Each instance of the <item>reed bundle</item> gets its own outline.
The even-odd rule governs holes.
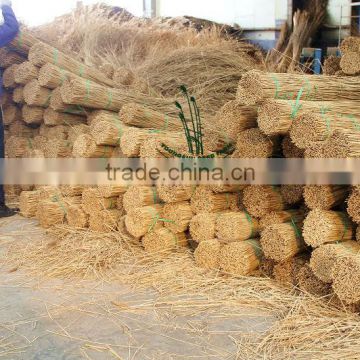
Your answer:
[[[272,259],[277,262],[282,262],[287,260],[293,257],[302,252],[306,249],[306,245],[303,240],[301,233],[301,225],[297,226],[296,224],[292,223],[281,223],[283,224],[272,225],[264,229],[261,234],[261,244],[266,258]]]
[[[119,115],[121,120],[127,125],[136,127],[141,128],[151,129],[155,129],[167,131],[174,131],[179,132],[183,131],[183,127],[179,119],[170,117],[160,112],[155,111],[144,106],[139,104],[133,103],[129,103],[124,105],[120,111]]]
[[[293,289],[293,286],[298,286],[298,273],[307,262],[307,256],[301,255],[294,258],[292,258],[284,262],[279,263],[274,266],[274,277],[277,282],[281,284],[287,286],[291,286]]]
[[[299,288],[304,292],[318,297],[324,297],[328,295],[332,292],[330,285],[317,278],[313,272],[309,264],[305,264],[300,270],[297,275],[298,280],[297,280]]]
[[[136,92],[140,94],[143,94],[148,95],[151,93],[150,88],[148,81],[138,77],[137,76],[131,86],[132,89]]]
[[[22,116],[25,123],[30,124],[40,124],[43,122],[44,118],[44,108],[36,106],[34,106],[24,105],[22,109]]]
[[[128,186],[114,185],[101,185],[103,186],[98,186],[98,190],[101,197],[108,198],[118,197],[126,193],[128,189]],[[121,208],[123,207],[122,205]]]
[[[323,74],[326,75],[334,75],[341,70],[340,63],[341,58],[336,56],[330,55],[332,56],[329,56],[325,59],[323,67]]]
[[[19,86],[14,89],[13,94],[12,100],[16,103],[19,104],[24,104],[25,102],[23,90],[24,90],[24,87],[20,86]]]
[[[238,135],[234,153],[232,157],[243,158],[270,158],[277,152],[279,148],[279,144],[277,139],[268,137],[261,132],[259,128],[252,128],[242,132]]]
[[[352,240],[354,231],[354,227],[346,213],[324,210],[315,209],[310,212],[304,221],[303,234],[305,242],[309,245],[315,248],[323,244]]]
[[[200,186],[194,192],[191,199],[191,205],[192,209],[195,214],[206,213],[215,213],[226,210],[230,209],[234,211],[238,208],[238,199],[237,194],[230,193],[226,193],[216,194],[206,187]]]
[[[209,150],[215,152],[224,150],[224,148],[229,148],[232,144],[228,142],[231,140],[221,129],[217,129],[212,126],[204,126],[203,133],[203,139],[204,147]]]
[[[353,190],[347,202],[347,211],[350,216],[355,223],[360,224],[360,192],[355,190]]]
[[[83,209],[86,213],[90,215],[94,213],[97,213],[103,210],[108,210],[117,208],[117,198],[115,197],[109,198],[105,198],[101,196],[101,194],[97,188],[85,188],[82,194],[82,201]]]
[[[169,229],[172,233],[176,234],[184,232],[188,230],[190,222],[194,214],[193,213],[189,202],[183,201],[185,202],[173,203],[165,204],[163,211],[163,217],[167,220],[164,223],[165,228]]]
[[[226,273],[239,276],[243,276],[251,274],[254,271],[259,268],[263,255],[259,239],[252,239],[248,240],[239,242],[234,242],[226,245],[222,247],[220,254],[220,269]]]
[[[65,80],[71,79],[71,77],[75,77],[75,75],[70,73],[70,72],[64,70],[57,66],[50,63],[46,64],[40,68],[38,75],[38,80],[40,85],[49,89],[53,90],[61,86]]]
[[[65,221],[66,209],[60,201],[44,200],[39,203],[36,217],[39,221],[40,226],[44,228],[49,228],[53,226],[63,224]]]
[[[54,126],[47,126],[43,123],[40,128],[40,135],[41,135],[48,138],[49,139],[57,139],[66,140],[68,137],[69,132],[70,128],[67,126],[62,125]]]
[[[263,258],[259,269],[261,274],[266,277],[271,279],[274,278],[274,268],[276,264],[276,263],[274,260]]]
[[[217,213],[201,213],[196,215],[191,219],[190,224],[190,234],[193,240],[198,243],[208,240],[214,239],[216,236],[216,219],[220,216],[221,212]]]
[[[102,210],[99,212],[90,214],[89,222],[89,226],[90,230],[97,232],[106,233],[117,231],[117,225],[122,215],[122,212],[116,209],[109,210]]]
[[[73,144],[80,135],[88,134],[89,136],[90,132],[90,127],[84,124],[78,124],[80,125],[75,125],[70,128],[68,132],[68,140]]]
[[[219,240],[215,239],[210,240],[206,240],[201,242],[196,249],[194,253],[195,262],[198,267],[204,268],[210,270],[216,270],[220,269],[220,255],[222,246]]]
[[[360,72],[360,63],[359,65],[360,57],[360,52],[352,52],[350,51],[346,53],[341,57],[340,64],[341,70],[347,75],[358,75]]]
[[[191,156],[188,150],[188,145],[186,140],[184,136],[181,138],[175,138],[177,137],[174,132],[174,138],[161,136],[149,136],[141,145],[139,154],[140,158],[148,159],[163,158],[170,158],[174,157],[173,151],[177,153],[182,155]],[[167,152],[166,147],[172,150]]]
[[[341,300],[347,304],[358,304],[360,301],[360,288],[358,280],[360,273],[360,257],[357,255],[347,255],[339,258],[336,262],[333,269],[333,282],[332,287],[336,294]]]
[[[350,36],[348,37],[347,37],[342,41],[340,45],[340,49],[342,54],[345,54],[349,52],[360,52],[360,38],[355,36]]]
[[[327,141],[322,142],[314,143],[313,143],[306,148],[304,155],[305,158],[314,158],[318,159],[322,158],[326,158],[325,153],[327,145]]]
[[[310,264],[312,270],[317,277],[321,280],[326,283],[332,283],[334,274],[333,272],[336,261],[340,258],[349,254],[356,254],[360,252],[360,244],[355,241],[343,241],[345,242],[330,244],[326,244],[319,247],[314,250],[311,255]]]
[[[347,186],[325,185],[306,185],[304,191],[304,197],[306,206],[310,209],[314,209],[329,210],[337,206],[342,204],[348,196],[349,192],[349,188]]]
[[[324,157],[329,158],[343,158],[360,157],[360,146],[359,135],[357,131],[343,130],[335,130],[334,132],[323,145],[323,149]]]
[[[26,123],[22,121],[16,121],[9,125],[9,131],[11,135],[21,136],[26,137],[31,137],[29,138],[36,136],[39,132],[39,130],[38,129],[34,129],[30,127],[26,126]]]
[[[95,82],[101,84],[108,86],[113,87],[114,83],[111,79],[107,78],[103,73],[95,68],[90,67],[82,63],[50,46],[46,44],[39,42],[31,47],[28,57],[30,62],[39,67],[43,66],[49,63],[53,64],[67,71],[76,75]]]
[[[139,238],[145,235],[150,232],[157,230],[163,227],[163,206],[158,204],[155,205],[142,207],[133,209],[128,212],[125,219],[125,223],[127,231],[133,236]]]
[[[57,112],[50,108],[48,108],[44,111],[43,115],[44,123],[49,126],[64,125],[72,126],[79,125],[84,123],[85,118],[81,116],[72,114],[64,113]]]
[[[123,201],[123,205],[126,212],[134,209],[151,205],[159,204],[160,200],[157,191],[157,187],[147,186],[130,186],[124,195]]]
[[[47,158],[68,158],[72,157],[73,148],[73,144],[67,140],[57,139],[53,139],[47,143],[47,147],[45,153]]]
[[[160,228],[146,234],[142,239],[142,243],[146,252],[158,254],[166,254],[179,248],[183,248],[187,247],[188,243],[187,238],[185,233],[174,233],[166,228]]]
[[[37,189],[39,191],[39,195],[40,201],[62,199],[61,193],[58,187],[54,186],[41,186],[37,187]]]
[[[298,227],[302,225],[306,216],[304,209],[292,209],[285,211],[271,212],[261,218],[260,223],[260,230],[264,230],[266,228],[270,226],[277,225],[285,223],[291,223]]]
[[[116,69],[115,70],[112,78],[116,87],[118,87],[122,88],[123,86],[127,86],[131,85],[134,81],[135,77],[134,73],[130,70],[124,67],[120,67]]]
[[[295,145],[303,149],[309,147],[311,144],[327,140],[336,130],[342,130],[355,133],[355,135],[358,131],[358,122],[360,117],[349,115],[338,115],[335,120],[331,121],[326,115],[320,115],[308,112],[298,117],[291,127],[290,134],[291,138]]]
[[[159,186],[158,189],[158,195],[160,199],[166,203],[173,203],[186,201],[190,200],[195,188],[191,186],[180,185],[178,186]]]
[[[28,150],[25,156],[27,158],[32,158],[41,159],[45,158],[45,154],[44,150],[33,148],[32,149],[28,149]]]
[[[109,146],[101,146],[97,145],[95,139],[91,135],[83,134],[78,137],[75,142],[73,146],[73,157],[78,158],[76,157],[87,158],[111,158],[114,148]]]
[[[220,241],[228,243],[229,242],[241,241],[254,238],[259,235],[259,222],[254,218],[245,212],[227,212],[219,215],[216,220],[216,236]]]
[[[74,205],[81,205],[82,203],[82,196],[76,196],[62,197],[61,190],[62,189],[58,188],[58,195],[56,199],[54,199],[60,201],[62,205],[66,210],[66,213],[68,208],[68,207]]]
[[[10,66],[3,72],[3,83],[4,87],[8,89],[12,89],[16,87],[15,76],[15,72],[19,66],[18,64],[14,64]]]
[[[76,229],[81,229],[88,228],[89,226],[89,215],[83,210],[83,206],[81,205],[71,205],[67,208],[66,219],[68,224],[72,227]]]
[[[112,111],[102,110],[93,110],[87,114],[87,124],[92,128],[99,123],[105,121],[112,123],[116,122],[121,121],[119,116],[118,113]]]
[[[237,96],[238,101],[245,105],[253,105],[261,102],[268,98],[295,100],[300,94],[300,100],[325,101],[335,101],[339,99],[346,100],[358,100],[358,89],[360,85],[360,80],[356,77],[336,77],[321,75],[322,76],[313,75],[278,73],[267,73],[255,70],[253,70],[243,75],[239,85]]]
[[[85,187],[81,185],[61,185],[60,188],[61,195],[65,197],[74,197],[81,196],[83,192],[85,189]]]
[[[19,84],[24,85],[31,81],[32,80],[37,79],[39,74],[39,68],[35,66],[30,62],[29,61],[25,61],[17,67],[14,73],[15,82]]]
[[[20,30],[17,36],[9,43],[9,47],[14,49],[21,54],[27,55],[29,51],[32,46],[39,42],[39,40],[28,32]]]
[[[103,121],[99,122],[95,125],[90,127],[91,129],[91,133],[95,140],[97,145],[101,145],[118,146],[120,143],[121,139],[128,127],[123,125],[121,121],[115,120],[113,122]]]
[[[66,112],[70,107],[69,105],[64,103],[61,96],[61,87],[54,89],[51,94],[50,102],[49,103],[49,107],[56,111],[62,112]]]
[[[15,122],[16,121],[21,121],[22,119],[22,117],[21,110],[17,107],[13,105],[7,105],[7,106],[3,108],[3,121],[4,125],[9,125]]]
[[[103,63],[99,68],[100,71],[108,78],[112,79],[114,75],[114,70],[115,72],[114,66],[110,63]]]
[[[243,194],[243,203],[248,212],[255,217],[259,218],[263,217],[267,214],[272,211],[281,211],[286,209],[286,204],[283,198],[279,188],[271,186],[250,186],[245,188]]]
[[[32,218],[36,216],[37,209],[39,201],[39,192],[37,191],[23,191],[21,192],[19,200],[20,214],[26,218]]]
[[[282,141],[282,151],[285,158],[304,158],[305,153],[303,149],[301,149],[294,144],[289,135],[286,135]]]
[[[25,157],[30,145],[28,139],[23,137],[17,136],[10,136],[8,140],[6,142],[5,147],[7,151],[7,154],[9,158],[20,158]]]
[[[13,51],[10,51],[6,48],[4,47],[0,49],[0,67],[3,68],[7,68],[12,65],[15,64],[20,64],[24,62],[25,58],[19,54]]]
[[[0,97],[0,105],[3,106],[4,106],[12,104],[13,101],[11,92],[3,90],[3,91]]]
[[[40,86],[38,80],[33,80],[31,81],[25,85],[24,90],[24,96],[25,102],[29,105],[33,106],[48,107],[50,102],[51,96],[51,91],[48,89]]]
[[[219,184],[215,185],[209,185],[209,189],[215,193],[237,193],[243,190],[246,186],[244,185],[230,185],[222,184]]]
[[[293,205],[300,203],[303,199],[304,187],[303,185],[282,185],[280,190],[284,201],[286,204]]]

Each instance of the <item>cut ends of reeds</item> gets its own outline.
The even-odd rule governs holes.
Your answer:
[[[348,207],[347,208],[348,213],[352,219],[352,220],[358,224],[360,224],[360,192],[358,191],[353,191],[347,202]]]
[[[221,244],[219,240],[215,239],[211,239],[209,240],[203,241],[199,244],[194,253],[195,262],[197,266],[210,270],[218,270],[220,267],[220,262]]]
[[[308,263],[300,269],[297,275],[297,280],[299,288],[304,292],[312,295],[318,297],[325,297],[331,293],[331,286],[316,277]]]
[[[32,218],[36,216],[38,205],[40,198],[40,192],[38,191],[22,191],[19,201],[20,210],[20,214],[26,218]]]
[[[165,254],[174,250],[181,248],[187,247],[188,243],[185,233],[179,233],[175,234],[166,228],[160,228],[149,232],[143,237],[142,241],[145,251],[155,254]]]

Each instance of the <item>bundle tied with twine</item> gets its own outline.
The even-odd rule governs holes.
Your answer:
[[[282,146],[282,152],[285,158],[304,158],[305,156],[305,152],[304,150],[299,148],[294,144],[289,135],[288,135],[283,138],[281,146]]]
[[[304,292],[312,295],[318,297],[324,297],[332,293],[330,285],[324,282],[318,278],[316,276],[313,272],[309,264],[305,264],[300,270],[297,275],[298,287]]]
[[[304,191],[304,198],[306,206],[310,209],[314,209],[329,210],[337,206],[342,204],[348,196],[349,192],[349,187],[345,186],[327,185],[306,185]]]
[[[24,31],[22,28],[18,33],[16,37],[10,42],[8,46],[12,49],[16,50],[19,53],[25,55],[23,56],[27,56],[31,47],[40,41],[28,31]]]
[[[135,79],[135,75],[134,74],[131,70],[124,67],[119,67],[114,70],[114,72],[112,78],[114,82],[115,87],[118,87],[123,88],[124,86],[128,86],[132,85]]]
[[[59,87],[52,91],[50,100],[49,105],[49,107],[56,111],[62,112],[66,112],[70,109],[75,108],[75,107],[64,103],[61,96],[61,88]]]
[[[81,229],[88,228],[89,226],[89,216],[84,210],[82,205],[72,205],[67,208],[67,210],[66,219],[68,224],[72,227],[77,229]]]
[[[101,197],[108,198],[118,197],[121,195],[125,194],[128,189],[128,187],[127,186],[117,185],[100,185],[102,186],[98,186],[98,191]]]
[[[8,89],[12,89],[16,87],[17,85],[16,81],[15,80],[15,72],[19,66],[18,64],[14,64],[5,69],[2,76],[3,78],[3,83],[4,87]]]
[[[90,230],[97,232],[104,233],[108,233],[112,232],[117,231],[117,225],[119,221],[122,216],[122,211],[115,209],[106,209],[98,212],[99,213],[94,213],[90,214],[89,222],[89,226]]]
[[[261,232],[261,244],[266,258],[272,259],[277,262],[283,262],[293,257],[302,252],[306,249],[306,245],[303,240],[301,230],[301,224],[297,225],[293,220],[292,222],[268,226]]]
[[[24,87],[22,86],[18,86],[14,89],[12,99],[15,103],[20,104],[24,104],[25,102],[24,95],[23,90],[24,92]]]
[[[22,117],[21,110],[17,107],[13,105],[9,104],[3,108],[3,121],[4,125],[9,125],[17,121],[21,121],[22,119]]]
[[[44,119],[44,108],[36,106],[34,106],[24,105],[22,109],[22,116],[24,121],[28,124],[39,124],[43,123]]]
[[[166,203],[173,203],[186,201],[190,200],[194,190],[195,190],[194,187],[190,186],[181,185],[177,186],[170,186],[172,185],[167,186],[163,185],[158,187],[158,195],[160,199]]]
[[[290,74],[284,73],[267,73],[256,70],[252,70],[243,75],[240,81],[237,96],[237,100],[244,105],[252,105],[260,103],[266,99],[276,99],[295,100],[299,97],[299,100],[324,101],[349,100],[357,100],[360,81],[358,77],[336,77],[321,75]]]
[[[83,124],[85,120],[85,118],[81,116],[73,114],[63,113],[57,112],[50,108],[47,108],[44,112],[43,117],[45,125],[51,126],[64,125],[73,126]]]
[[[170,158],[180,156],[193,156],[189,152],[186,137],[180,134],[173,133],[173,136],[168,136],[161,134],[157,136],[150,135],[144,140],[140,146],[139,156],[145,159],[166,158]]]
[[[67,211],[65,206],[61,200],[52,199],[54,200],[44,200],[39,203],[37,212],[36,216],[39,221],[40,226],[44,228],[49,228],[53,226],[63,224],[65,221],[65,216]]]
[[[210,240],[205,240],[200,243],[199,244],[194,253],[195,262],[197,266],[205,269],[212,270],[216,270],[220,269],[220,255],[222,246],[219,240],[215,239],[208,239]]]
[[[26,218],[32,218],[36,216],[39,200],[39,195],[40,195],[38,191],[22,191],[19,200],[20,214]]]
[[[97,121],[95,125],[91,124],[91,133],[95,140],[98,146],[99,145],[119,146],[122,137],[128,128],[120,121],[118,117],[114,117],[111,122],[106,120],[104,121]]]
[[[114,123],[114,121],[121,121],[119,117],[118,113],[112,111],[102,110],[93,110],[95,111],[88,112],[87,115],[87,124],[92,128],[93,128],[99,123],[105,121],[110,123]]]
[[[195,242],[200,243],[204,241],[214,239],[216,236],[216,219],[223,213],[201,213],[194,216],[193,217],[190,222],[190,233],[191,237]]]
[[[97,145],[95,139],[91,135],[83,134],[78,137],[74,143],[73,148],[73,157],[88,158],[111,158],[114,148],[110,146]]]
[[[329,55],[325,60],[323,66],[323,74],[326,75],[336,75],[341,69],[340,62],[341,58],[333,55]]]
[[[148,186],[130,186],[125,193],[123,199],[123,206],[126,212],[129,212],[130,210],[151,205],[159,204],[160,202],[159,196],[156,187]]]
[[[14,64],[20,64],[24,62],[25,58],[21,55],[4,47],[3,46],[0,50],[0,67],[2,68],[6,68]]]
[[[116,209],[117,205],[117,197],[106,198],[102,196],[102,195],[98,188],[85,188],[82,194],[82,202],[83,208],[86,213],[90,215],[105,210]]]
[[[273,272],[275,280],[280,284],[289,287],[293,288],[293,286],[298,286],[298,273],[302,268],[308,261],[308,256],[304,254],[297,256],[286,261],[279,263],[274,266],[274,270]]]
[[[323,143],[322,147],[323,157],[328,158],[341,158],[339,159],[348,158],[356,158],[360,157],[360,143],[359,138],[360,124],[358,129],[357,127],[356,130],[335,130],[331,136]]]
[[[360,191],[357,189],[355,187],[347,201],[347,211],[352,220],[358,224],[360,224]]]
[[[54,126],[47,126],[43,123],[40,127],[40,135],[47,137],[49,139],[60,139],[65,140],[69,137],[68,136],[70,130],[70,127],[62,125]]]
[[[29,61],[25,61],[17,67],[14,73],[15,82],[19,84],[24,85],[31,81],[32,80],[37,79],[39,74],[39,68],[35,66],[30,62]]]
[[[37,135],[38,135],[39,131],[38,129],[34,129],[30,127],[26,126],[26,123],[22,121],[16,121],[9,125],[9,131],[11,135],[21,136],[25,137],[29,137],[31,138]]]
[[[220,254],[220,267],[222,271],[228,274],[239,276],[243,276],[251,274],[254,271],[259,268],[263,255],[259,239],[252,239],[248,240],[239,242],[234,242],[226,245],[222,247]]]
[[[31,47],[28,57],[30,62],[36,66],[41,67],[48,63],[53,64],[67,71],[76,75],[95,82],[101,84],[108,86],[113,87],[114,83],[111,79],[107,78],[103,73],[95,68],[90,67],[61,52],[55,48],[43,43],[39,42]]]
[[[19,136],[10,136],[8,140],[6,141],[5,148],[7,152],[7,156],[10,158],[20,158],[25,157],[26,154],[29,148],[31,148],[29,141],[27,138]]]
[[[351,52],[360,52],[360,38],[355,36],[351,36],[347,37],[341,42],[340,47],[341,53],[344,54]]]
[[[38,80],[40,85],[49,89],[55,89],[61,86],[65,80],[70,79],[77,76],[57,66],[50,63],[47,63],[41,67],[38,76]]]
[[[90,128],[88,125],[84,124],[81,124],[77,125],[71,126],[69,130],[68,131],[67,138],[70,142],[74,143],[79,136],[82,135],[86,134],[89,135],[90,133]]]
[[[326,210],[315,209],[310,212],[304,221],[303,234],[305,242],[314,248],[327,243],[333,243],[345,241],[353,239],[354,227],[350,219],[346,213]]]
[[[31,106],[48,107],[50,102],[51,96],[51,90],[50,90],[39,85],[39,81],[35,79],[26,84],[24,88],[24,98],[26,103]]]
[[[360,52],[349,51],[342,55],[340,62],[340,66],[342,71],[347,75],[358,75],[360,72],[360,63],[359,65],[360,59]]]
[[[244,212],[227,212],[219,215],[216,220],[216,237],[223,242],[230,242],[241,241],[254,238],[259,235],[259,223],[256,219],[251,217],[248,213]]]
[[[286,204],[293,205],[300,203],[303,199],[304,186],[302,185],[282,185],[280,190],[283,198]]]
[[[349,254],[358,254],[360,251],[360,243],[353,241],[345,241],[343,242],[330,244],[326,244],[319,247],[314,250],[311,255],[310,264],[311,268],[316,276],[321,280],[326,283],[332,283],[334,274],[333,272],[336,261],[340,258]]]
[[[189,202],[183,201],[185,202],[171,203],[164,205],[163,214],[164,218],[168,220],[164,224],[165,228],[169,229],[172,233],[176,234],[184,232],[188,230],[190,222],[194,214],[193,213]]]
[[[253,216],[259,218],[263,217],[267,214],[272,211],[280,211],[284,210],[288,207],[284,200],[279,187],[264,185],[266,186],[250,186],[244,189],[243,194],[243,203],[248,212]]]
[[[46,157],[51,158],[68,158],[72,157],[73,148],[73,144],[68,140],[56,139],[53,140],[48,142],[45,151]]]
[[[302,225],[306,215],[305,209],[292,209],[284,211],[271,212],[262,217],[259,223],[261,231],[268,227],[273,225],[277,225],[285,223],[292,223],[299,227]]]
[[[81,196],[83,192],[85,189],[85,187],[81,185],[61,185],[59,188],[62,195],[62,196],[66,197],[70,197]]]
[[[194,192],[191,199],[191,205],[192,209],[195,214],[204,213],[214,213],[219,212],[230,209],[234,211],[238,210],[238,195],[233,193],[225,193],[215,194],[209,189],[203,186],[199,186]]]

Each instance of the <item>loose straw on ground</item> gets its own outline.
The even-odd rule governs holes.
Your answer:
[[[187,247],[188,243],[186,235],[184,232],[178,233],[174,233],[166,228],[162,228],[149,232],[143,237],[142,241],[145,251],[150,252],[148,253],[162,254],[170,252],[179,248],[183,248]]]
[[[316,209],[310,212],[304,222],[303,233],[304,239],[307,244],[315,248],[323,244],[327,243],[342,242],[340,241],[352,240],[353,236],[353,225],[346,213]]]
[[[48,107],[50,103],[51,95],[51,91],[48,89],[40,86],[38,81],[37,80],[33,80],[31,81],[25,85],[24,90],[24,97],[25,101],[28,105],[33,106]]]
[[[302,185],[282,185],[280,191],[285,203],[290,205],[294,205],[300,203],[303,199],[304,186]]]
[[[206,240],[201,242],[196,249],[194,253],[195,262],[197,266],[210,270],[218,270],[220,267],[220,260],[221,244],[219,240],[215,239]]]
[[[20,196],[19,203],[20,210],[20,214],[26,218],[31,218],[36,216],[37,209],[40,197],[38,196],[40,195],[38,191],[23,191]]]
[[[31,63],[31,62],[27,61],[19,65],[16,69],[14,73],[14,76],[16,83],[23,85],[24,85],[31,81],[32,80],[37,79],[39,74],[39,68],[35,66]]]
[[[304,191],[304,197],[305,203],[308,208],[313,209],[329,210],[343,203],[348,196],[349,192],[349,187],[345,186],[327,185],[306,185]]]

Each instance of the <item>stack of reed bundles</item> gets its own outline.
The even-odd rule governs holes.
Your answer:
[[[62,196],[66,197],[70,197],[81,196],[83,192],[85,189],[85,187],[81,185],[63,185],[59,187]]]
[[[18,64],[14,64],[10,66],[3,72],[3,84],[5,88],[10,89],[14,89],[16,86],[17,85],[15,79],[15,72],[19,66]]]
[[[40,41],[34,36],[29,32],[22,29],[21,29],[16,37],[10,42],[8,46],[12,49],[13,49],[17,52],[25,56],[27,56],[32,46],[33,46]]]
[[[72,127],[68,130],[68,134],[67,138],[70,142],[74,143],[79,136],[82,135],[86,135],[84,134],[90,135],[90,128],[88,125],[82,124],[77,125],[71,126]]]
[[[32,218],[36,216],[38,205],[40,199],[40,195],[39,191],[22,191],[20,195],[19,202],[20,213],[23,217],[28,218]]]
[[[293,205],[300,203],[303,199],[304,187],[303,185],[282,185],[281,188],[281,194],[286,204]]]
[[[160,199],[156,187],[146,186],[130,186],[124,194],[123,201],[123,206],[126,212],[128,212],[134,209],[147,206],[152,205],[160,204]]]
[[[24,98],[26,103],[31,106],[48,107],[50,102],[51,96],[51,90],[48,89],[40,86],[38,81],[39,80],[35,79],[26,84],[24,88]]]
[[[141,144],[140,148],[139,157],[145,159],[166,158],[170,158],[174,157],[174,151],[178,154],[190,156],[192,155],[188,151],[188,146],[186,140],[184,136],[178,137],[176,135],[173,137],[165,137],[162,135],[160,136],[150,136]]]
[[[50,63],[47,63],[40,68],[38,75],[38,80],[40,85],[49,89],[53,90],[61,86],[65,80],[69,80],[73,77],[76,77],[76,75],[57,66]]]
[[[6,142],[5,147],[7,151],[7,154],[9,158],[20,158],[25,157],[26,154],[30,147],[30,143],[28,139],[24,137],[18,136],[10,136],[8,140]]]
[[[323,153],[323,157],[328,158],[356,158],[360,157],[360,151],[359,132],[360,128],[356,128],[355,130],[335,130],[331,136],[323,144],[322,149]]]
[[[304,191],[304,198],[306,206],[311,210],[316,209],[325,210],[329,210],[344,203],[344,202],[348,196],[350,190],[348,186],[324,185],[306,185]]]
[[[46,126],[46,125],[42,123],[40,127],[40,129],[39,134],[49,139],[60,139],[64,140],[68,139],[68,135],[70,130],[70,127],[62,125],[54,126]]]
[[[13,105],[9,104],[3,108],[3,122],[5,126],[10,125],[15,122],[17,121],[21,121],[22,119],[22,117],[21,110],[17,107]]]
[[[82,193],[82,202],[83,208],[86,213],[90,215],[94,213],[97,213],[103,210],[109,210],[117,208],[117,197],[113,197],[107,198],[103,197],[98,188],[85,188]]]
[[[159,186],[157,190],[159,198],[166,203],[173,203],[186,201],[190,200],[193,193],[196,189],[196,186],[188,186],[184,185],[174,186],[168,185],[170,186]]]
[[[106,121],[100,121],[95,124],[90,126],[92,136],[93,136],[97,144],[98,145],[119,146],[121,142],[121,139],[125,132],[129,128],[122,123],[118,118],[114,118],[112,122]]]
[[[25,122],[21,121],[16,121],[9,125],[9,131],[11,135],[20,136],[31,138],[37,135],[38,135],[39,131],[38,129],[32,128],[27,126]]]
[[[39,68],[35,66],[30,62],[29,61],[25,61],[17,67],[14,73],[15,82],[20,85],[24,85],[33,80],[37,79],[39,74]]]
[[[89,227],[92,231],[104,233],[108,233],[117,231],[117,225],[122,215],[121,211],[117,209],[106,209],[90,214],[89,221]]]
[[[341,69],[345,74],[350,75],[356,75],[360,73],[360,42],[358,37],[350,37],[345,39],[344,39],[342,43],[340,48],[342,53],[342,56],[340,61],[340,65]]]
[[[190,222],[190,233],[191,237],[195,242],[200,243],[207,240],[215,239],[216,235],[216,219],[223,213],[220,212],[216,213],[201,213],[194,216],[193,217]]]
[[[291,209],[291,210],[272,212],[269,213],[263,217],[261,219],[259,223],[261,231],[268,227],[285,223],[289,223],[296,224],[297,227],[301,226],[305,219],[306,213],[304,209]]]
[[[64,113],[57,112],[50,108],[47,108],[43,113],[43,118],[45,125],[50,126],[65,125],[70,126],[74,126],[82,124],[85,122],[85,118],[82,116],[72,114]]]
[[[73,150],[72,155],[76,158],[80,157],[81,158],[111,158],[114,150],[114,147],[109,146],[97,145],[95,139],[91,135],[85,134],[81,134],[76,140],[73,146]]]
[[[22,117],[25,123],[30,124],[36,124],[38,125],[43,123],[44,119],[44,108],[36,106],[23,105],[22,110]]]
[[[99,187],[98,185],[98,190],[101,197],[108,198],[118,197],[125,194],[128,190],[129,188],[128,186],[116,185],[100,185]],[[120,206],[123,207],[123,206],[124,205]]]
[[[45,151],[47,159],[48,158],[68,158],[72,157],[73,148],[73,144],[67,140],[58,139],[54,139],[54,140],[48,142]]]
[[[172,233],[176,234],[184,232],[188,230],[190,222],[194,214],[193,213],[190,203],[186,201],[182,202],[170,203],[164,205],[163,214],[165,220],[164,224],[165,228],[169,229]]]
[[[220,269],[220,257],[222,245],[220,241],[216,239],[211,239],[209,240],[205,240],[200,243],[199,244],[194,253],[194,256],[196,265],[202,268],[210,270],[216,270]]]

